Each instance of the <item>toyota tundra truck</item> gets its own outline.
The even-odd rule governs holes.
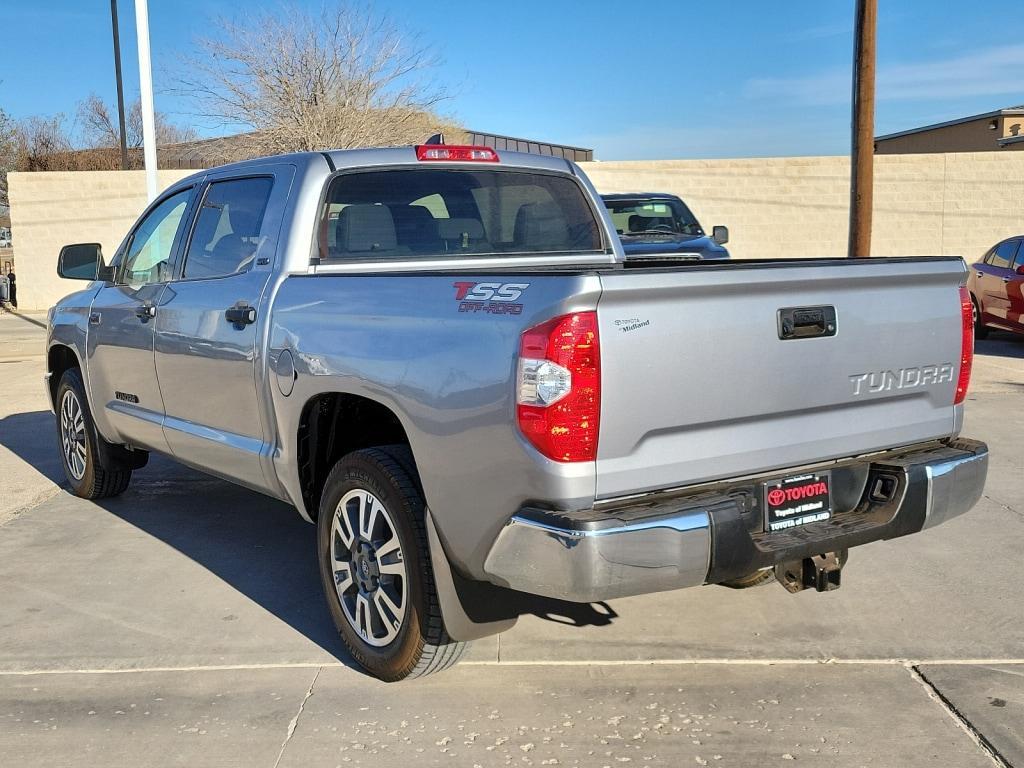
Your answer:
[[[777,580],[789,591],[835,589],[850,548],[929,529],[969,510],[980,499],[987,471],[987,447],[960,436],[973,353],[972,310],[960,258],[912,258],[696,261],[625,256],[603,202],[579,167],[561,158],[430,143],[416,147],[316,152],[253,160],[195,173],[155,198],[107,262],[96,243],[65,246],[58,260],[59,275],[88,282],[48,313],[47,379],[67,481],[73,493],[89,500],[121,494],[152,452],[291,504],[317,528],[316,554],[330,616],[353,658],[374,676],[393,681],[441,670],[456,662],[470,641],[505,630],[537,599],[588,602],[703,585],[749,587]]]

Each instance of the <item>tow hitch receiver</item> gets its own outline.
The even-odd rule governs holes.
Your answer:
[[[788,592],[795,593],[812,587],[819,592],[831,591],[839,588],[841,583],[841,570],[847,558],[847,550],[808,557],[801,560],[778,564],[775,569],[777,579]]]

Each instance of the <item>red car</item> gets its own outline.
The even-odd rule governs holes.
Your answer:
[[[985,338],[990,327],[1024,334],[1024,234],[1003,240],[989,250],[981,260],[970,266],[968,286],[974,306],[975,338]]]

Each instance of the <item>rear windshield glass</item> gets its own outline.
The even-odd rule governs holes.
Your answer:
[[[704,232],[690,210],[681,201],[665,199],[640,199],[636,200],[605,200],[605,205],[610,214],[617,233],[625,237],[637,237],[679,234],[697,236],[702,236]]]
[[[599,226],[579,184],[563,175],[507,170],[418,168],[349,173],[338,176],[331,182],[322,214],[319,241],[321,263],[361,260],[406,259],[554,253],[582,253],[602,250]]]

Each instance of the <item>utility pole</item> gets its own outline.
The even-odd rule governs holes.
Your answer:
[[[159,192],[157,174],[157,158],[155,142],[155,126],[154,107],[147,0],[135,0],[136,22],[140,83],[140,95],[143,126],[144,163],[146,174],[148,201],[152,202]]]
[[[118,111],[121,160],[121,170],[128,170],[128,158],[126,138],[126,125],[124,104],[120,46],[119,37],[119,26],[117,8],[117,0],[111,0],[111,13],[113,40]]]
[[[871,241],[873,194],[874,128],[876,62],[877,0],[856,0],[856,12],[852,94],[852,132],[850,213],[848,258],[870,257]]]

